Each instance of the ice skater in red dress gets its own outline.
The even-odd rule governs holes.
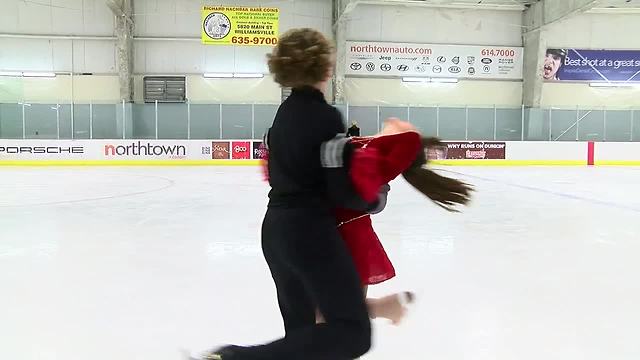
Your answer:
[[[338,229],[350,252],[362,282],[365,298],[368,286],[381,283],[395,277],[395,270],[373,228],[370,215],[381,212],[385,207],[387,194],[390,188],[388,183],[401,175],[416,189],[447,210],[454,211],[453,206],[468,203],[471,188],[460,181],[443,177],[422,166],[427,162],[425,150],[441,145],[437,139],[423,137],[408,123],[395,119],[389,119],[381,133],[372,137],[356,137],[348,139],[355,151],[350,168],[349,177],[359,195],[364,199],[378,205],[366,212],[339,208],[335,210]],[[381,298],[366,298],[370,318],[387,318],[397,325],[406,313],[406,304],[413,301],[414,295],[410,292],[404,292],[389,295]],[[317,316],[318,322],[324,321],[318,312]],[[265,164],[269,156],[265,151]]]

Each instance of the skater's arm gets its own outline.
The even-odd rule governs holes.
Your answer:
[[[356,190],[356,185],[352,180],[349,170],[351,165],[354,164],[358,157],[352,158],[356,153],[344,134],[338,134],[336,137],[322,144],[320,153],[321,157],[321,162],[324,172],[328,194],[334,206],[339,207],[362,211],[367,211],[376,206],[376,195],[363,197],[361,192]]]
[[[353,165],[359,163],[355,166],[367,166],[363,163],[371,163],[372,159],[368,159],[366,155],[363,158],[363,154],[350,143],[350,139],[345,136],[345,132],[344,123],[341,115],[338,110],[334,108],[335,112],[331,118],[327,123],[328,129],[332,137],[330,140],[323,141],[320,150],[320,158],[324,173],[327,188],[327,192],[334,206],[356,210],[365,212],[373,208],[377,205],[377,191],[379,186],[375,188],[373,192],[369,191],[364,192],[357,189],[360,185],[355,183],[350,173]]]
[[[386,205],[387,197],[390,186],[384,182],[383,173],[381,166],[384,158],[379,156],[378,152],[375,148],[352,149],[348,139],[338,137],[323,144],[321,153],[323,154],[322,162],[327,176],[329,193],[333,195],[338,206],[376,214],[382,211]]]

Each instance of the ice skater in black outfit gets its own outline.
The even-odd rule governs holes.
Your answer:
[[[337,206],[361,209],[373,206],[357,196],[346,175],[351,153],[345,134],[345,128],[339,111],[325,102],[324,94],[328,81],[332,76],[335,59],[334,48],[321,33],[310,29],[298,29],[284,33],[269,58],[268,65],[277,83],[293,89],[291,96],[280,106],[272,126],[265,139],[269,152],[268,172],[271,188],[268,207],[262,226],[262,249],[276,286],[279,305],[284,322],[286,337],[271,343],[250,347],[229,346],[204,354],[203,359],[228,360],[272,359],[277,360],[343,360],[356,358],[366,353],[371,345],[371,326],[358,275],[344,241],[340,238],[332,209]],[[324,316],[325,323],[316,325],[315,312],[317,306]]]

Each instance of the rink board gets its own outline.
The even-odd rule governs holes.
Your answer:
[[[0,165],[7,166],[254,166],[259,165],[263,153],[262,142],[258,140],[0,140]],[[473,166],[575,166],[598,165],[623,166],[640,166],[640,143],[604,142],[542,142],[520,141],[508,142],[482,141],[447,142],[448,149],[429,155],[432,163],[440,165]]]

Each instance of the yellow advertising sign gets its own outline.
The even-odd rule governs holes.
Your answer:
[[[202,29],[201,38],[203,44],[212,45],[231,45],[272,46],[277,44],[278,38],[279,12],[279,8],[247,7],[204,6],[202,10]]]

